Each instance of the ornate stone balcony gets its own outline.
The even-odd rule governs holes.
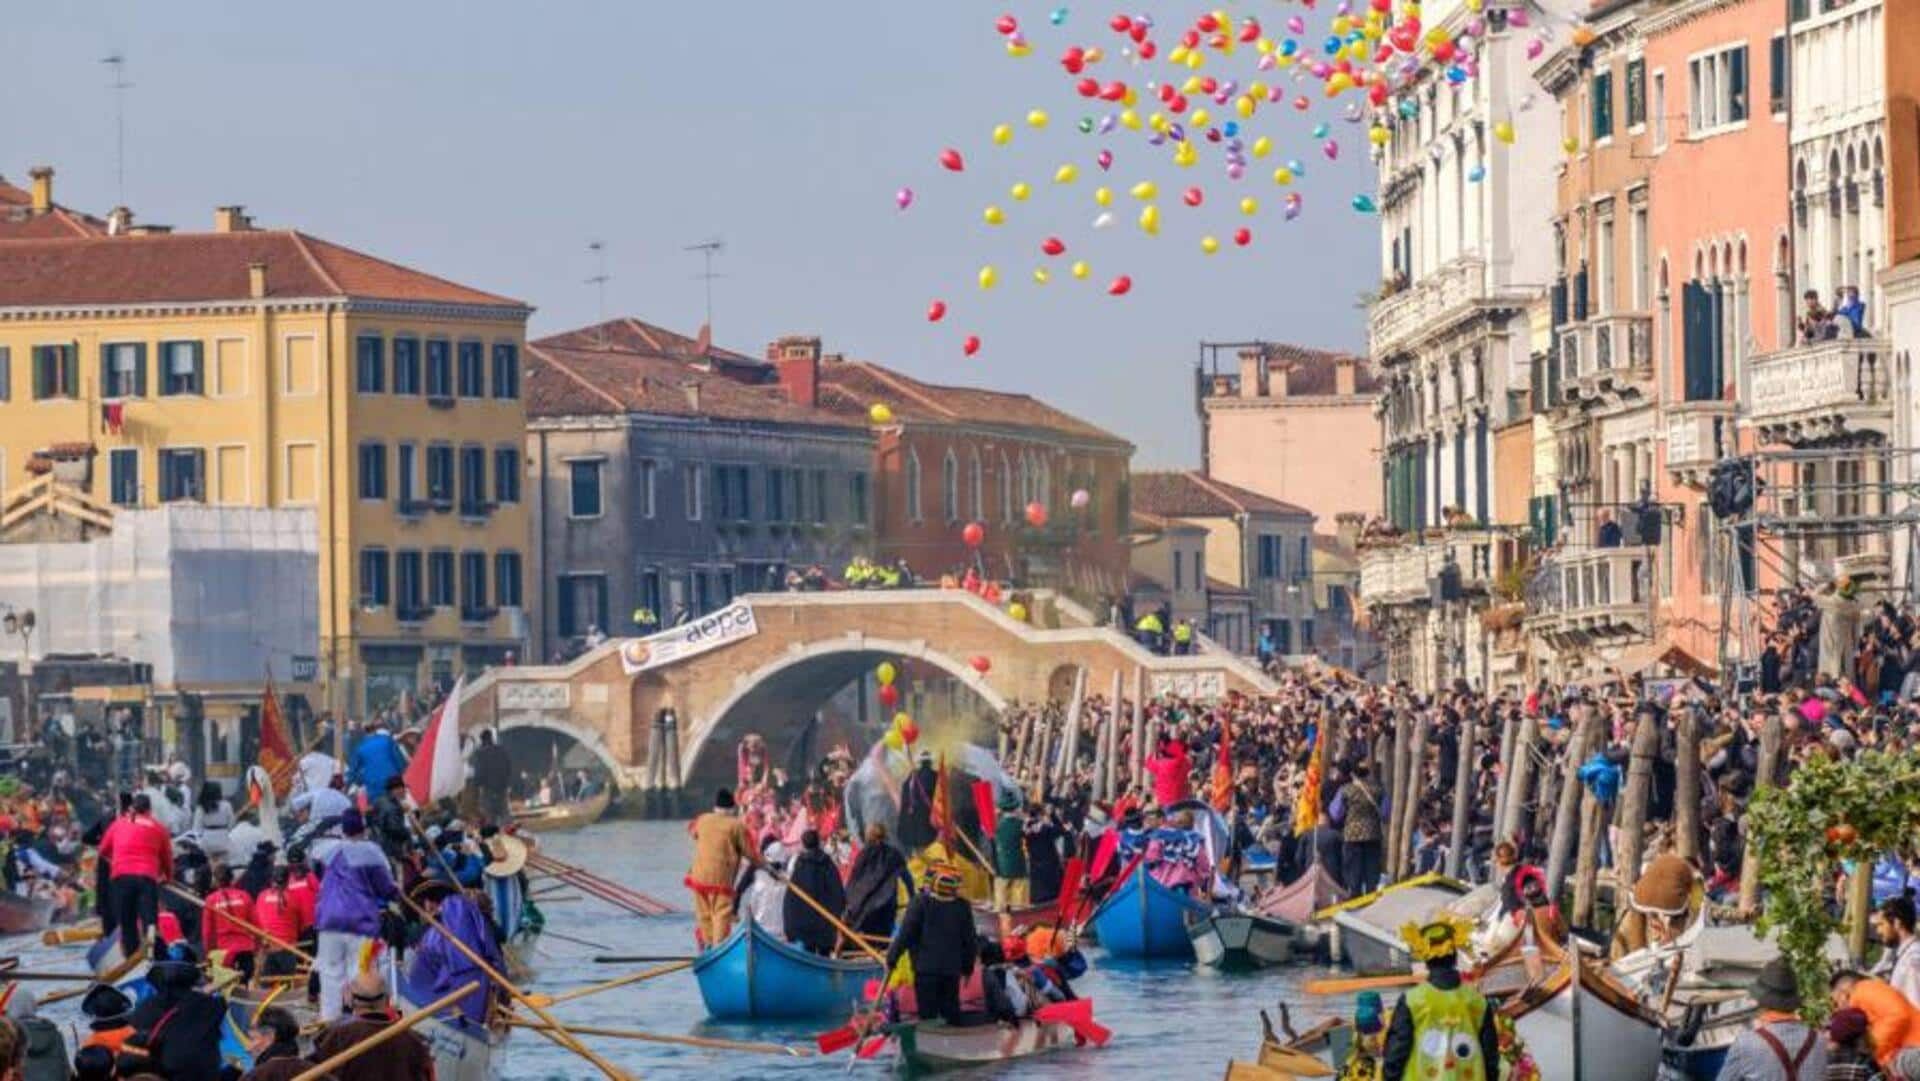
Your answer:
[[[1396,605],[1432,603],[1435,583],[1450,554],[1459,570],[1463,595],[1485,594],[1494,578],[1493,558],[1494,534],[1477,530],[1450,530],[1441,535],[1391,547],[1368,549],[1361,556],[1360,603],[1369,608]]]
[[[1476,257],[1462,257],[1444,265],[1406,289],[1375,302],[1370,313],[1370,350],[1376,358],[1396,351],[1422,332],[1446,320],[1450,314],[1483,298],[1486,294],[1484,262]]]
[[[1826,341],[1754,357],[1749,415],[1763,442],[1799,446],[1828,444],[1868,435],[1890,436],[1892,428],[1891,345],[1883,339],[1857,338]]]
[[[1599,316],[1559,328],[1557,341],[1565,397],[1569,404],[1595,403],[1629,390],[1645,394],[1653,378],[1652,317],[1648,313],[1622,312]]]
[[[1651,629],[1651,600],[1655,594],[1656,547],[1639,546],[1567,550],[1545,562],[1529,585],[1527,627],[1557,648],[1577,646],[1625,635],[1645,636]]]
[[[1737,445],[1735,430],[1735,409],[1732,403],[1720,401],[1684,401],[1668,404],[1665,455],[1665,468],[1673,481],[1697,489],[1704,490],[1709,472],[1715,463],[1733,452]]]

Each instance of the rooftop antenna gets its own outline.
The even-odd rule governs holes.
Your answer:
[[[605,243],[596,239],[589,242],[588,249],[596,258],[596,273],[587,279],[585,283],[595,286],[597,291],[598,313],[596,332],[599,338],[599,346],[604,349],[606,345],[606,314],[605,291],[606,283],[611,280],[606,267]]]
[[[116,130],[116,176],[118,195],[117,199],[118,205],[126,205],[124,182],[125,178],[125,92],[133,86],[125,77],[126,58],[123,52],[116,51],[99,61],[113,70],[113,82],[109,85],[115,94]]]
[[[726,276],[713,272],[713,257],[725,250],[725,242],[717,236],[706,241],[687,246],[683,249],[690,252],[697,251],[702,253],[704,260],[703,272],[693,277],[704,282],[705,294],[705,325],[711,329],[713,321],[712,308],[714,279]]]

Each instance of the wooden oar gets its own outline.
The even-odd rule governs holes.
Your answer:
[[[565,942],[599,950],[606,950],[611,948],[603,944],[555,932],[550,928],[543,928],[540,933],[542,937],[550,937]]]
[[[830,1047],[853,1046],[857,1048],[860,1034],[868,1028],[877,1016],[889,981],[888,965],[885,955],[880,952],[860,934],[854,931],[789,878],[784,878],[787,889],[819,914],[845,938],[880,965],[881,970],[871,1007],[861,1012],[867,1015],[868,1021],[863,1024],[859,1013],[845,1025],[816,1037],[816,1045],[826,1054]]]
[[[393,1039],[455,1004],[480,986],[479,981],[470,981],[462,987],[435,1001],[407,1014],[368,1038],[328,1058],[297,1075],[293,1081],[313,1081],[328,1076],[338,1067]]]
[[[666,955],[662,956],[644,955],[621,955],[604,954],[593,957],[592,962],[598,964],[644,964],[686,962],[691,963],[696,957],[683,955]]]
[[[44,931],[41,936],[42,945],[51,947],[72,944],[93,942],[102,937],[102,927],[97,919],[88,922],[65,928],[50,928]]]
[[[231,922],[280,950],[292,953],[311,965],[315,963],[313,957],[295,945],[285,941],[244,919],[223,911],[217,914],[219,918]],[[168,883],[163,888],[174,895],[183,899],[205,911],[206,905],[204,900],[190,892]]]
[[[535,869],[618,906],[640,915],[651,916],[665,915],[676,911],[672,906],[632,888],[604,878],[582,868],[534,851],[529,855],[528,864]]]
[[[1419,983],[1425,976],[1412,973],[1404,973],[1383,976],[1312,980],[1307,982],[1302,988],[1306,993],[1320,995],[1341,994],[1373,989],[1385,989],[1412,986]]]
[[[692,967],[690,958],[556,995],[535,994],[530,997],[545,1006],[551,1006],[641,982]]]
[[[60,973],[56,972],[8,970],[0,972],[0,984],[11,982],[52,982],[93,981],[96,977],[91,973]]]
[[[528,994],[507,978],[469,946],[446,929],[444,925],[405,894],[401,894],[401,901],[429,926],[440,932],[444,939],[490,978],[516,1002],[528,1008],[543,1021],[554,1027],[552,1032],[542,1032],[548,1038],[585,1058],[612,1081],[628,1081],[628,1076],[603,1057],[589,1049]]]
[[[93,983],[115,983],[132,971],[147,958],[147,948],[143,945],[132,957],[124,959],[117,965],[113,966],[105,973],[98,976],[88,976],[89,984],[75,988],[65,989],[40,997],[39,1004],[45,1006],[83,996],[90,988]]]
[[[784,1055],[791,1057],[808,1057],[813,1053],[807,1048],[789,1045],[735,1041],[700,1037],[659,1034],[631,1030],[590,1026],[575,1026],[573,1032],[595,1036],[671,1044],[713,1049]],[[543,1031],[548,1027],[539,1022],[513,1017],[506,1020],[511,1026]]]

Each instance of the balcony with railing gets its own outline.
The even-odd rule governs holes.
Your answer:
[[[1655,574],[1658,548],[1647,546],[1571,549],[1548,559],[1535,572],[1527,588],[1527,627],[1559,649],[1616,637],[1649,634],[1652,626],[1652,600],[1656,592]]]
[[[1681,401],[1667,405],[1667,428],[1665,468],[1674,482],[1704,490],[1711,468],[1723,458],[1733,454],[1737,446],[1735,428],[1735,409],[1733,403],[1721,401]]]
[[[1368,608],[1433,602],[1435,587],[1450,556],[1458,570],[1462,595],[1486,594],[1495,576],[1493,561],[1495,535],[1482,529],[1452,530],[1424,539],[1393,546],[1367,549],[1362,553],[1359,603]]]
[[[1763,442],[1796,446],[1817,446],[1869,434],[1890,437],[1892,428],[1891,345],[1883,339],[1845,338],[1814,343],[1754,357],[1749,415]]]
[[[1557,332],[1560,364],[1560,385],[1569,404],[1592,403],[1630,390],[1642,394],[1650,394],[1653,377],[1652,316],[1646,313],[1616,312],[1560,327]]]
[[[1418,334],[1448,320],[1449,316],[1483,298],[1486,294],[1484,261],[1468,256],[1451,261],[1407,288],[1375,302],[1370,313],[1370,350],[1377,357],[1394,352]]]

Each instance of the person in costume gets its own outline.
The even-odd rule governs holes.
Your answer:
[[[1459,953],[1467,947],[1474,926],[1464,919],[1448,918],[1422,925],[1408,924],[1401,932],[1414,960],[1426,964],[1426,980],[1408,991],[1395,1009],[1385,1038],[1382,1081],[1498,1081],[1500,1057],[1493,1011],[1483,995],[1463,982],[1458,966]]]

